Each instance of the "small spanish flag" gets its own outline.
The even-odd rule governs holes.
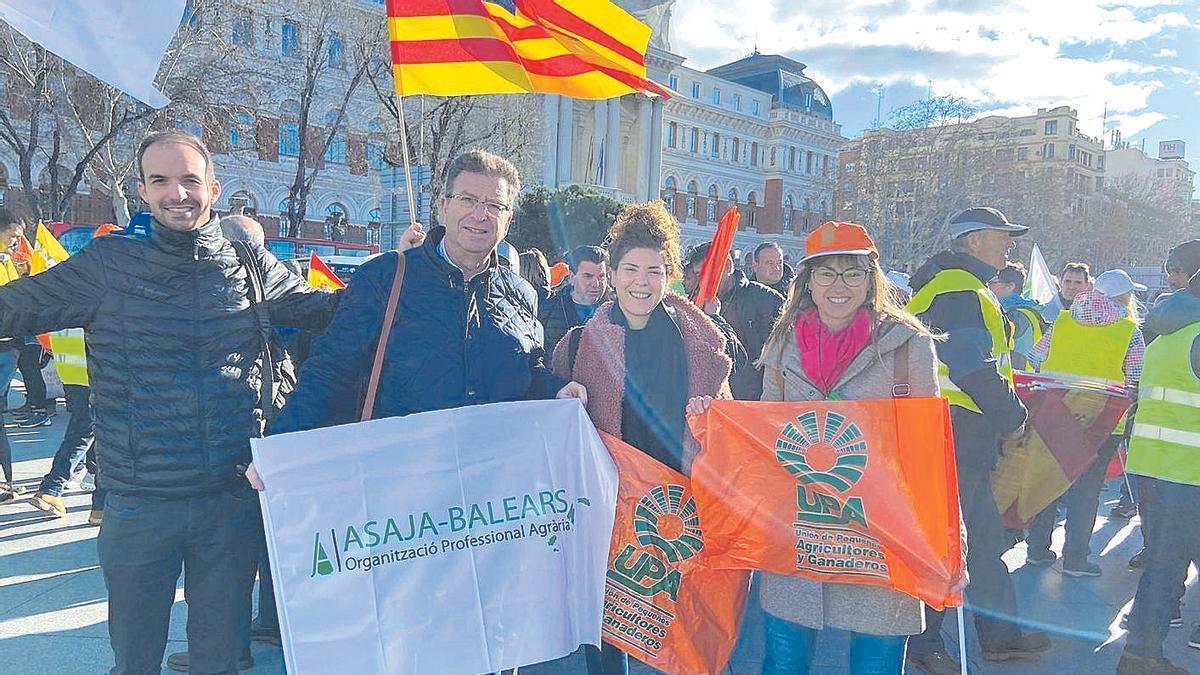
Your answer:
[[[329,292],[334,292],[347,286],[328,265],[318,257],[315,251],[310,251],[310,259],[307,283],[317,289]]]
[[[584,99],[606,99],[637,92],[669,96],[669,91],[646,78],[645,54],[652,30],[609,0],[515,0],[515,13],[494,2],[482,0],[386,0],[396,93],[447,96],[516,93],[549,93]]]

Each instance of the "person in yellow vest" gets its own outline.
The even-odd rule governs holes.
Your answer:
[[[91,391],[88,379],[84,331],[77,328],[53,332],[50,337],[55,368],[62,382],[67,401],[67,410],[70,416],[62,441],[53,459],[51,469],[44,477],[37,491],[30,502],[33,507],[59,518],[67,516],[66,506],[62,495],[72,477],[83,468],[86,456],[94,444],[94,415],[90,402]],[[88,522],[92,525],[100,525],[103,514],[104,491],[98,486],[92,496],[93,505]]]
[[[1136,284],[1123,270],[1109,270],[1095,278],[1093,289],[1077,295],[1070,309],[1062,312],[1033,350],[1031,357],[1043,373],[1058,374],[1125,386],[1132,395],[1137,389],[1145,349],[1134,292],[1147,289],[1144,285]],[[1100,566],[1090,558],[1090,541],[1096,517],[1100,491],[1109,461],[1123,437],[1123,423],[1099,449],[1097,459],[1073,484],[1062,499],[1066,508],[1065,543],[1063,550],[1062,573],[1070,577],[1100,576]],[[1057,521],[1058,503],[1048,506],[1029,526],[1027,562],[1035,566],[1053,563],[1058,556],[1050,549],[1051,535]]]
[[[1011,361],[1012,333],[997,298],[985,285],[1003,268],[1017,238],[1028,231],[1028,227],[1011,223],[995,208],[970,208],[949,219],[950,249],[935,255],[912,276],[913,295],[907,309],[933,329],[946,334],[946,339],[936,345],[940,390],[950,403],[963,516],[967,527],[969,585],[966,590],[967,600],[976,608],[975,621],[985,660],[1000,661],[1029,656],[1049,648],[1051,642],[1045,634],[1021,632],[1015,592],[1007,567],[1000,557],[1011,545],[993,496],[990,479],[1004,435],[1022,434],[1027,412],[1013,390]],[[909,640],[909,663],[935,674],[958,672],[957,666],[944,651],[941,635],[942,613],[929,613],[926,632]]]
[[[1022,295],[1027,274],[1025,267],[1021,263],[1009,261],[988,284],[990,290],[995,294],[1004,310],[1006,318],[1013,324],[1013,347],[1012,358],[1014,370],[1031,370],[1028,360],[1033,347],[1041,340],[1045,329],[1042,317],[1044,306]]]
[[[1157,337],[1147,347],[1140,387],[1138,408],[1134,416],[1126,471],[1155,480],[1143,482],[1139,495],[1140,509],[1153,520],[1155,527],[1145,534],[1149,536],[1147,560],[1128,619],[1129,632],[1117,671],[1118,675],[1186,675],[1187,671],[1164,658],[1162,647],[1171,614],[1178,605],[1178,593],[1186,578],[1190,562],[1200,554],[1200,529],[1195,526],[1200,513],[1200,310],[1200,273],[1192,277],[1187,289],[1177,292],[1189,295],[1161,312],[1164,303],[1156,304],[1148,321],[1154,321]]]

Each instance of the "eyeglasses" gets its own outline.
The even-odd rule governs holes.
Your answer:
[[[822,267],[814,270],[811,276],[812,282],[816,285],[822,287],[827,287],[832,286],[840,277],[847,287],[853,288],[862,286],[866,281],[868,277],[868,270],[861,268],[851,268],[841,272],[837,272],[830,268]]]
[[[483,200],[468,194],[452,194],[447,197],[454,200],[462,207],[472,212],[478,207],[482,205],[486,214],[491,217],[495,218],[512,211],[511,207],[501,203],[487,200]]]

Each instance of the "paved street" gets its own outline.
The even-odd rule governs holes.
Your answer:
[[[76,489],[68,495],[69,515],[61,520],[48,518],[24,501],[0,508],[0,673],[7,675],[98,675],[113,664],[107,638],[105,587],[96,560],[95,541],[97,529],[86,524],[91,496]],[[994,675],[1088,673],[1114,673],[1123,637],[1118,618],[1131,602],[1138,574],[1127,569],[1126,562],[1142,543],[1135,522],[1107,521],[1101,516],[1092,548],[1101,554],[1103,576],[1096,579],[1066,579],[1055,569],[1024,567],[1024,545],[1010,552],[1007,561],[1014,570],[1022,605],[1031,621],[1054,634],[1052,651],[1039,661],[1000,666],[972,659],[969,672]],[[67,421],[61,405],[53,426],[23,431],[10,423],[7,430],[15,453],[17,482],[33,492],[49,464]],[[762,653],[760,613],[752,607],[746,618],[741,640],[728,670],[738,675],[759,672]],[[1171,630],[1167,643],[1168,657],[1195,672],[1200,672],[1200,652],[1185,645],[1193,621],[1200,620],[1200,603],[1191,589],[1183,612],[1188,628]],[[846,672],[839,664],[845,653],[847,636],[834,633],[822,639],[816,672],[823,675]],[[168,652],[185,649],[185,610],[181,585],[174,610]],[[282,669],[281,651],[255,644],[253,673],[279,673]],[[551,665],[526,668],[522,672],[545,674],[584,672],[581,657]],[[1105,515],[1118,496],[1113,488],[1103,493],[1100,514]],[[971,654],[979,654],[972,637],[968,644]],[[946,632],[956,631],[954,621],[946,621]],[[1061,547],[1061,529],[1056,534],[1056,548]],[[13,392],[13,404],[20,404],[21,395]],[[635,672],[650,673],[648,668],[635,668]],[[1194,570],[1188,585],[1195,582]]]

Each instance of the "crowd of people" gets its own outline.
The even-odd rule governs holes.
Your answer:
[[[1004,528],[989,481],[1005,441],[1025,434],[1029,413],[1014,389],[1014,368],[1120,384],[1138,404],[1067,493],[1063,575],[1086,577],[1101,574],[1088,548],[1108,459],[1128,443],[1131,480],[1123,516],[1141,513],[1146,552],[1118,674],[1187,673],[1162,657],[1163,635],[1177,622],[1187,566],[1200,556],[1194,518],[1200,501],[1200,240],[1173,248],[1164,263],[1173,290],[1146,311],[1136,294],[1146,290],[1117,269],[1093,277],[1086,264],[1069,263],[1059,277],[1060,297],[1045,307],[1023,295],[1026,271],[1008,258],[1028,229],[993,208],[969,208],[949,218],[947,246],[908,277],[889,273],[867,228],[853,223],[826,222],[807,237],[804,257],[789,265],[779,244],[766,243],[749,252],[744,270],[728,255],[712,301],[693,305],[709,245],[681,252],[678,223],[660,202],[625,206],[602,241],[566,252],[567,279],[554,286],[544,253],[527,250],[516,263],[499,254],[522,183],[513,164],[489,152],[469,151],[450,163],[437,204],[439,227],[411,226],[400,248],[366,261],[343,292],[321,293],[262,248],[262,228],[246,215],[219,217],[211,208],[221,190],[208,150],[196,137],[170,130],[148,135],[138,150],[138,191],[155,217],[149,239],[103,236],[47,271],[0,285],[0,336],[0,366],[4,388],[18,368],[27,387],[21,425],[45,425],[54,407],[36,383],[47,356],[32,336],[55,331],[55,354],[72,418],[50,472],[30,500],[39,509],[61,517],[65,485],[85,469],[98,476],[91,522],[99,524],[98,557],[108,591],[109,631],[117,675],[159,673],[178,577],[185,572],[188,650],[168,657],[168,668],[194,673],[231,673],[251,667],[250,641],[281,642],[255,489],[264,487],[250,459],[249,438],[373,419],[501,401],[576,397],[595,425],[685,475],[699,447],[685,421],[717,399],[801,401],[888,398],[901,386],[912,396],[945,396],[950,406],[961,502],[965,592],[986,661],[1033,659],[1052,646],[1049,635],[1027,630],[1003,555],[1023,537],[1029,564],[1047,565],[1059,507],[1050,506],[1021,534]],[[937,674],[960,672],[941,637],[944,614],[890,589],[762,574],[758,593],[765,616],[765,673],[808,673],[820,632],[833,627],[851,632],[847,669],[856,674],[903,672],[906,664]],[[589,675],[627,673],[626,654],[607,644],[585,649]],[[0,502],[24,497],[13,483],[9,447],[0,434],[5,479]],[[0,244],[12,244],[24,222],[0,210]],[[257,618],[251,613],[255,577],[260,580]]]

